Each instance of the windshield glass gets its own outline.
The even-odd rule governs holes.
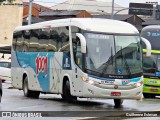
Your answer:
[[[147,75],[156,76],[160,76],[160,55],[158,55],[154,54],[153,56],[153,53],[151,57],[149,57],[144,55],[143,62],[143,66],[144,74]]]
[[[132,36],[112,35],[103,34],[91,33],[85,33],[84,35],[86,39],[87,45],[86,64],[86,68],[90,74],[99,73],[99,76],[103,76],[108,74],[111,75],[129,75],[142,72],[142,53],[140,43],[140,37],[138,36]]]

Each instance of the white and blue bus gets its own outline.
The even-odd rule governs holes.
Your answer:
[[[114,99],[115,105],[121,105],[124,98],[125,99],[141,99],[143,83],[142,85],[143,78],[142,59],[142,50],[140,42],[141,41],[139,33],[137,29],[129,23],[113,20],[87,18],[74,18],[70,19],[64,19],[48,21],[25,26],[21,26],[16,28],[13,35],[12,57],[12,66],[11,70],[12,78],[12,83],[15,88],[24,90],[24,96],[38,98],[41,93],[50,93],[61,94],[63,99],[67,101],[73,101],[77,99],[77,97],[88,98],[107,98]]]

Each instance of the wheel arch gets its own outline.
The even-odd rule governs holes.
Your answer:
[[[28,72],[24,72],[22,78],[22,90],[23,88],[23,84],[26,77],[28,77],[28,80],[29,78],[29,77],[27,73]],[[29,87],[29,80],[28,81],[28,89]]]
[[[62,95],[63,93],[64,86],[67,80],[69,81],[70,85],[70,91],[71,89],[71,83],[70,76],[67,74],[66,73],[63,77],[62,86],[62,91],[61,89],[62,93],[61,91]]]

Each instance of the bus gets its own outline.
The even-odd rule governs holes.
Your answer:
[[[151,26],[144,27],[141,32],[141,37],[145,38],[146,39],[150,42],[151,46],[151,56],[146,56],[147,49],[146,51],[145,46],[145,44],[143,44],[143,49],[144,57],[143,59],[144,79],[143,94],[144,98],[155,98],[155,96],[160,95],[160,43],[159,45],[160,37],[160,25],[149,25]]]
[[[41,93],[50,93],[61,94],[63,100],[71,102],[77,100],[77,98],[105,98],[114,99],[115,106],[119,106],[122,105],[123,99],[141,99],[142,94],[143,82],[142,51],[140,34],[136,28],[130,24],[125,22],[115,20],[92,18],[70,18],[66,19],[63,19],[47,21],[24,26],[17,27],[14,32],[13,36],[12,55],[12,66],[11,70],[12,80],[12,85],[18,89],[23,90],[25,96],[28,97],[38,98]]]

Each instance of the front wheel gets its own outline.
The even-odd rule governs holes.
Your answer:
[[[23,88],[24,96],[28,97],[37,98],[39,97],[40,93],[39,91],[32,91],[28,89],[28,77],[25,77],[24,81],[23,82]]]
[[[0,102],[1,104],[2,95],[0,92]]]
[[[77,97],[71,95],[70,90],[70,84],[68,79],[64,84],[63,89],[62,99],[68,102],[76,101],[77,99]]]
[[[122,105],[123,101],[123,99],[114,99],[115,108],[116,107],[120,107]]]

